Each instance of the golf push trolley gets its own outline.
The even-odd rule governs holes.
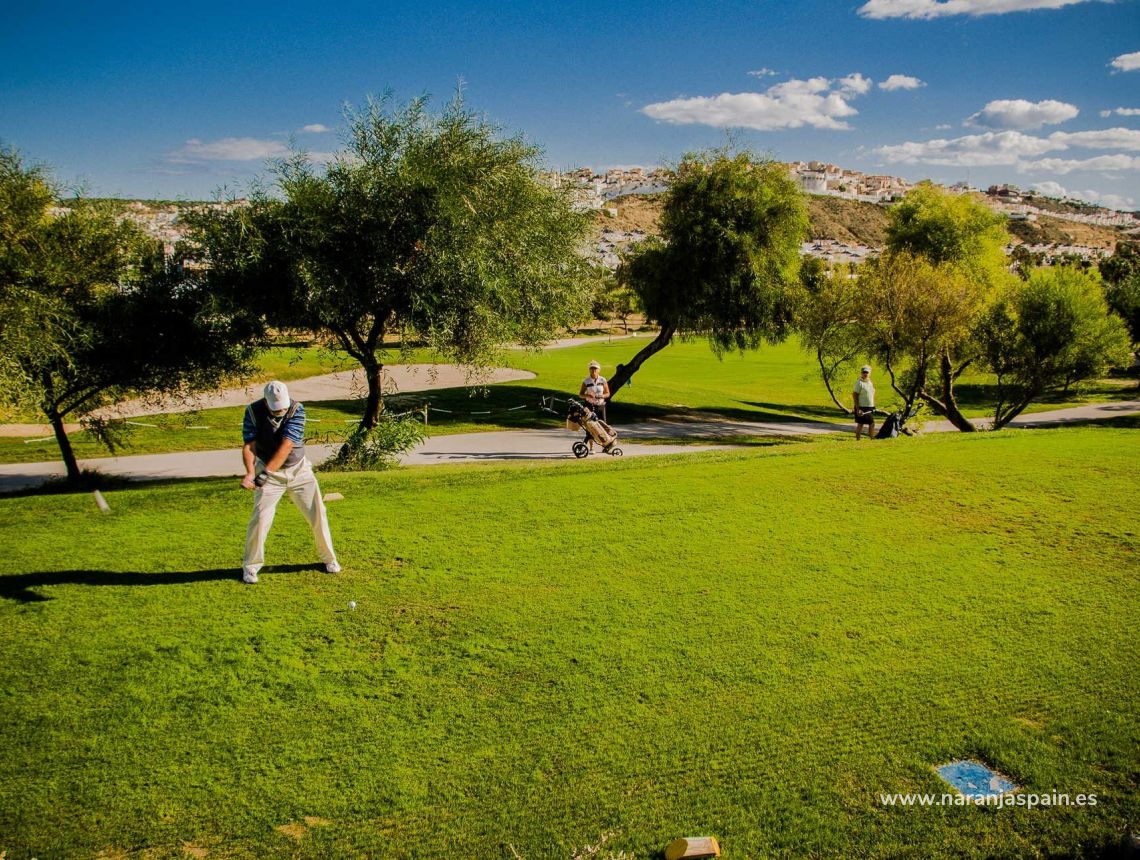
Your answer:
[[[590,442],[598,444],[602,452],[611,456],[619,457],[623,455],[622,449],[616,445],[618,434],[612,427],[598,418],[597,414],[585,404],[571,398],[566,419],[567,430],[579,430],[584,432],[584,439],[575,442],[571,447],[576,458],[585,458],[591,453]]]

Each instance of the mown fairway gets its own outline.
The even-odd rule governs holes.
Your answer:
[[[611,404],[609,415],[617,424],[697,412],[753,421],[819,420],[840,423],[850,422],[835,407],[819,379],[816,366],[795,340],[742,355],[734,353],[718,359],[703,340],[675,343],[651,359]],[[458,388],[397,394],[387,399],[388,408],[398,413],[431,405],[429,430],[433,434],[560,426],[562,421],[539,410],[542,397],[576,395],[592,358],[603,363],[603,374],[612,375],[617,364],[629,361],[647,340],[641,336],[537,353],[514,350],[503,353],[502,364],[534,372],[536,379],[490,386],[479,391]],[[239,447],[243,406],[133,419],[156,427],[131,425],[130,445],[121,454],[141,454]],[[310,442],[340,441],[361,415],[361,400],[306,401]],[[280,348],[266,352],[258,379],[276,377],[289,380],[351,367],[352,363],[332,365],[314,349],[294,350]],[[1053,396],[1031,406],[1027,412],[1061,408],[1085,402],[1137,398],[1135,383],[1103,381],[1075,388],[1066,396]],[[60,459],[55,441],[49,437],[27,443],[24,438],[0,436],[0,462],[36,462]],[[979,417],[992,414],[992,377],[966,375],[959,386],[959,402],[968,416]],[[79,457],[102,457],[108,452],[85,432],[75,432],[71,437]],[[895,399],[884,371],[875,376],[880,405],[888,409]],[[848,404],[854,375],[841,381],[836,393]],[[411,360],[431,362],[431,355],[417,350]],[[388,361],[397,362],[400,354],[394,350]],[[565,413],[565,402],[555,405]]]
[[[650,857],[676,835],[717,834],[729,857],[1094,855],[1133,828],[1140,814],[1137,489],[1135,429],[1083,428],[862,444],[789,445],[770,450],[529,467],[440,468],[323,477],[324,490],[345,493],[329,510],[345,573],[320,573],[300,516],[283,503],[260,586],[243,586],[236,577],[249,501],[230,479],[108,491],[112,514],[101,515],[88,494],[0,500],[4,555],[0,560],[0,851],[10,858],[104,856],[515,857],[561,857],[610,833],[606,849]],[[980,757],[1035,792],[1097,793],[1098,806],[1066,809],[883,808],[880,792],[942,792],[931,767],[961,756]]]

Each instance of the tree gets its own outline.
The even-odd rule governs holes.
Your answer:
[[[1140,346],[1140,242],[1122,241],[1117,243],[1113,255],[1100,261],[1099,268],[1105,284],[1105,293],[1110,308],[1122,318],[1128,328],[1133,346]]]
[[[38,405],[33,382],[27,378],[19,357],[37,355],[42,362],[52,355],[63,357],[60,346],[66,339],[61,326],[61,307],[51,296],[35,291],[30,281],[39,234],[48,219],[48,210],[55,198],[55,191],[44,168],[36,165],[25,165],[16,151],[0,147],[0,344],[0,414],[9,415],[34,410]]]
[[[633,290],[623,286],[618,286],[611,294],[611,310],[616,317],[621,320],[624,333],[629,334],[629,318],[642,310],[639,297]]]
[[[1028,250],[1025,244],[1016,244],[1010,254],[1010,262],[1019,277],[1026,280],[1034,268],[1043,265],[1045,256],[1044,252],[1032,252]]]
[[[917,333],[934,326],[938,337],[906,338],[912,346],[921,347],[922,351],[904,353],[921,379],[915,391],[922,401],[964,433],[976,429],[958,408],[954,390],[955,381],[978,358],[978,346],[970,333],[991,297],[1011,281],[1003,250],[1009,239],[1000,216],[967,195],[952,195],[928,183],[922,183],[891,209],[885,255],[888,267],[892,257],[904,254],[931,266],[936,277],[929,282],[938,299],[907,324],[916,326]],[[905,263],[915,277],[928,281],[927,275]]]
[[[250,353],[230,321],[218,313],[205,291],[166,264],[162,246],[105,208],[74,199],[62,214],[49,211],[57,193],[42,168],[25,168],[18,155],[6,150],[0,157],[0,241],[3,341],[0,364],[4,369],[0,398],[11,407],[38,410],[51,424],[71,481],[81,476],[65,427],[65,420],[80,418],[112,449],[116,441],[107,423],[91,416],[97,410],[127,397],[178,393],[210,387],[242,368]]]
[[[815,357],[822,381],[835,405],[847,415],[853,411],[835,395],[834,387],[836,379],[849,368],[860,355],[868,354],[864,332],[859,323],[861,304],[860,287],[847,266],[839,266],[829,270],[819,258],[809,257],[802,262],[801,279],[802,291],[796,304],[795,327],[800,337],[801,345]]]
[[[859,294],[854,326],[861,334],[864,351],[879,360],[887,371],[892,388],[903,401],[905,412],[912,413],[917,401],[929,403],[932,397],[928,392],[931,379],[942,369],[942,359],[946,352],[969,338],[983,299],[983,293],[975,282],[953,267],[935,265],[907,251],[899,251],[865,263],[861,268],[858,280]]]
[[[1111,310],[1120,316],[1128,329],[1131,341],[1134,347],[1140,345],[1140,268],[1137,268],[1126,278],[1114,283],[1105,284],[1105,296]]]
[[[716,353],[758,347],[762,341],[779,342],[787,335],[800,263],[800,243],[807,230],[807,216],[802,197],[783,165],[754,158],[746,152],[732,155],[722,150],[686,156],[677,168],[663,204],[660,239],[645,240],[630,251],[619,270],[619,281],[633,289],[641,299],[647,318],[660,325],[660,334],[609,379],[611,395],[616,394],[648,359],[669,344],[675,335],[705,335]]]
[[[1099,278],[1075,268],[1057,267],[1035,270],[1026,281],[1013,283],[988,309],[978,330],[986,362],[997,377],[999,396],[994,415],[994,429],[1000,429],[1045,393],[1069,387],[1072,383],[1102,375],[1108,367],[1128,360],[1129,338],[1122,320],[1109,312]]]
[[[261,320],[262,327],[287,325],[319,332],[361,364],[369,387],[361,426],[374,427],[382,408],[381,374],[390,334],[405,348],[423,341],[440,354],[473,366],[487,365],[499,345],[515,342],[535,346],[584,317],[590,306],[590,266],[580,252],[589,217],[572,209],[569,194],[540,179],[538,168],[539,150],[517,137],[501,138],[498,129],[467,110],[458,95],[438,116],[428,113],[426,97],[395,107],[387,96],[347,115],[350,132],[347,150],[322,169],[302,153],[273,165],[277,198],[256,187],[249,205],[209,212],[195,220],[194,245],[208,268],[208,280],[227,306]]]
[[[1129,280],[1135,273],[1140,272],[1140,242],[1130,241],[1119,241],[1116,246],[1113,254],[1099,262],[1099,270],[1106,284],[1114,286]]]

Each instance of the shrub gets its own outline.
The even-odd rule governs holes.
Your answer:
[[[426,438],[426,429],[414,415],[394,416],[382,412],[374,428],[358,427],[351,432],[337,453],[319,468],[323,471],[377,471],[389,469],[397,465],[399,455],[411,450]]]

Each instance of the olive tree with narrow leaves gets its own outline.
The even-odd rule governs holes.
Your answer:
[[[978,336],[988,368],[996,374],[998,397],[994,411],[994,430],[1005,426],[1035,400],[1048,393],[1063,391],[1076,382],[1101,377],[1110,366],[1126,364],[1130,357],[1130,338],[1124,322],[1109,310],[1099,276],[1069,266],[1035,269],[1026,280],[1014,283],[988,309],[979,326]]]
[[[954,388],[961,375],[979,360],[981,350],[973,333],[982,314],[993,298],[1016,278],[1008,269],[1003,247],[1010,241],[1002,217],[968,195],[955,195],[929,183],[921,183],[891,209],[883,265],[878,274],[889,272],[891,258],[909,259],[892,274],[913,276],[929,283],[938,301],[930,303],[915,295],[919,312],[901,321],[912,330],[906,340],[917,349],[905,349],[896,356],[909,362],[921,382],[914,390],[921,401],[964,433],[977,429],[959,410]],[[921,272],[917,262],[931,268]]]
[[[784,339],[789,331],[800,265],[800,244],[807,231],[807,211],[802,196],[784,165],[742,153],[733,154],[720,150],[687,155],[677,167],[665,197],[660,224],[660,237],[637,244],[619,269],[619,280],[637,292],[648,319],[661,327],[657,336],[609,379],[611,395],[616,395],[650,357],[666,347],[675,336],[705,336],[716,353],[755,348],[765,341],[775,343]]]
[[[590,314],[591,271],[583,252],[589,217],[574,210],[567,192],[542,179],[538,149],[517,136],[509,137],[465,107],[459,95],[439,114],[430,113],[426,96],[398,106],[388,96],[346,113],[349,132],[347,149],[323,166],[300,153],[273,166],[274,188],[255,188],[249,205],[202,213],[194,225],[193,244],[208,269],[208,278],[225,302],[258,317],[264,327],[309,328],[358,361],[369,386],[361,426],[374,427],[382,410],[382,370],[387,351],[423,343],[449,359],[477,368],[488,365],[499,347],[510,342],[536,346]]]
[[[0,151],[0,404],[42,416],[52,427],[70,482],[82,477],[65,425],[79,419],[113,450],[119,437],[98,411],[128,398],[180,395],[216,387],[248,367],[251,350],[239,324],[221,312],[207,291],[166,260],[162,245],[105,207],[76,198],[53,210],[59,192],[44,169],[25,165],[16,152]]]

